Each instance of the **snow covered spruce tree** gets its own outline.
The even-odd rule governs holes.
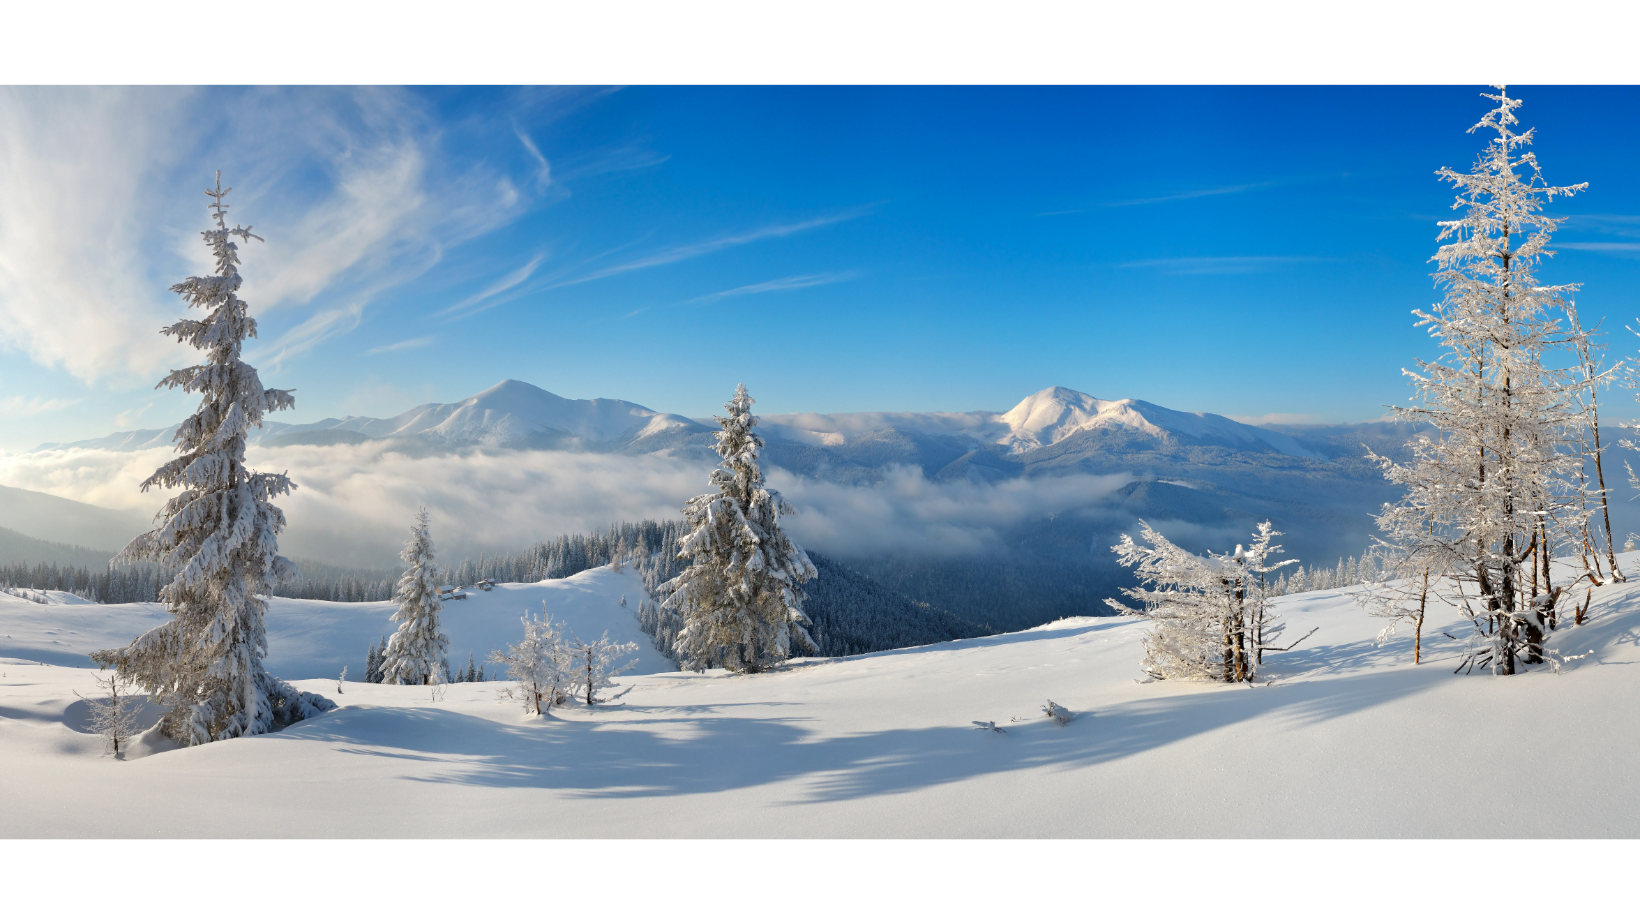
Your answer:
[[[400,607],[391,618],[399,623],[382,653],[380,668],[383,683],[394,684],[423,685],[433,683],[442,667],[446,667],[448,639],[440,630],[439,615],[442,607],[434,562],[434,548],[430,533],[428,512],[421,507],[400,556],[409,566],[398,583],[394,600]]]
[[[685,622],[675,644],[684,669],[702,670],[719,666],[740,672],[759,672],[791,657],[793,641],[806,652],[817,649],[807,630],[801,585],[818,574],[803,550],[785,534],[778,520],[796,511],[776,493],[766,488],[758,459],[763,440],[753,431],[759,421],[750,411],[754,402],[742,383],[725,407],[728,415],[715,417],[721,428],[716,446],[722,461],[709,478],[716,491],[694,497],[682,508],[690,531],[681,538],[678,558],[692,561],[684,571],[658,589],[667,595],[662,605],[676,610]]]
[[[1549,557],[1582,527],[1584,499],[1570,479],[1582,460],[1570,447],[1584,421],[1577,398],[1582,378],[1553,358],[1587,335],[1566,317],[1574,285],[1540,286],[1533,274],[1560,220],[1542,215],[1544,204],[1586,188],[1586,184],[1555,188],[1543,182],[1535,156],[1525,149],[1534,133],[1514,131],[1519,104],[1501,89],[1485,96],[1498,104],[1470,131],[1485,130],[1495,134],[1469,174],[1443,168],[1437,174],[1457,188],[1458,219],[1440,222],[1435,278],[1444,295],[1438,305],[1413,312],[1442,346],[1442,357],[1405,373],[1414,381],[1418,406],[1393,409],[1401,419],[1434,425],[1438,433],[1413,441],[1411,461],[1403,464],[1373,455],[1388,479],[1406,488],[1402,501],[1385,506],[1377,521],[1395,575],[1408,581],[1451,579],[1479,633],[1467,663],[1513,675],[1519,654],[1529,664],[1543,661],[1543,635],[1554,627],[1558,590],[1550,585]]]
[[[1150,620],[1141,667],[1153,679],[1249,682],[1255,679],[1264,651],[1278,650],[1272,645],[1284,627],[1276,623],[1268,602],[1274,589],[1267,575],[1297,560],[1272,562],[1268,559],[1281,551],[1269,522],[1260,523],[1251,545],[1223,554],[1208,553],[1199,557],[1179,548],[1141,519],[1139,523],[1143,545],[1124,533],[1121,543],[1113,547],[1122,565],[1134,567],[1141,586],[1122,590],[1125,595],[1143,605],[1139,610],[1111,598],[1104,602],[1120,615]]]
[[[261,665],[267,649],[264,618],[269,580],[294,580],[297,569],[278,553],[277,536],[286,519],[272,499],[296,487],[285,474],[254,473],[245,466],[246,430],[261,425],[266,413],[295,406],[290,391],[263,388],[255,368],[240,359],[244,339],[256,336],[256,323],[237,294],[241,281],[235,236],[248,243],[251,228],[225,225],[226,206],[218,172],[216,188],[208,191],[217,226],[202,233],[215,258],[216,275],[189,278],[171,288],[206,316],[181,320],[161,332],[205,352],[205,362],[171,372],[157,385],[202,395],[198,410],[178,427],[175,439],[178,455],[142,483],[141,488],[180,489],[160,510],[161,526],[132,540],[113,563],[152,561],[176,576],[158,594],[172,618],[122,648],[95,652],[92,658],[145,688],[154,699],[171,704],[160,729],[176,742],[189,745],[266,732],[335,707],[329,699],[298,691],[268,674]]]

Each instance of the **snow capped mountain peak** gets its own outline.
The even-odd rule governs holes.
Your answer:
[[[833,414],[812,413],[761,415],[768,438],[823,447],[842,447],[873,434],[892,431],[966,443],[972,448],[995,447],[1012,456],[1052,447],[1079,435],[1100,432],[1117,438],[1116,451],[1126,447],[1125,437],[1140,437],[1145,444],[1177,443],[1320,458],[1288,435],[1237,422],[1215,414],[1177,411],[1135,399],[1103,400],[1061,385],[1030,394],[1007,412],[868,412]],[[523,381],[506,379],[479,393],[452,403],[422,405],[390,418],[351,416],[295,425],[271,420],[249,438],[253,442],[329,444],[367,439],[415,439],[447,446],[522,447],[662,452],[713,428],[695,420],[617,399],[568,399]],[[125,432],[75,443],[43,445],[37,449],[97,448],[129,451],[170,445],[176,429]]]
[[[995,441],[1017,454],[1057,443],[1073,434],[1101,423],[1134,427],[1159,437],[1162,431],[1131,410],[1132,400],[1104,401],[1062,386],[1054,386],[1027,397],[1012,409],[1000,416],[1000,421],[1008,427],[1008,433]]]
[[[1240,423],[1216,414],[1177,411],[1135,399],[1104,400],[1057,385],[1029,396],[998,418],[1009,430],[994,441],[1015,455],[1054,445],[1078,434],[1094,431],[1127,431],[1157,439],[1210,444],[1235,449],[1279,453],[1304,457],[1317,457],[1287,435]]]
[[[423,405],[389,419],[358,418],[341,426],[372,437],[393,438],[420,436],[445,442],[501,445],[525,442],[548,433],[602,444],[643,429],[658,413],[645,407],[616,399],[567,399],[530,384],[509,378],[482,392],[455,403]]]

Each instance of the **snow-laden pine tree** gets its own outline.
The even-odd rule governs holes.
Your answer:
[[[1196,556],[1175,545],[1141,519],[1139,523],[1143,545],[1124,533],[1121,543],[1113,547],[1122,565],[1134,567],[1141,586],[1122,590],[1126,596],[1142,604],[1138,610],[1112,598],[1105,601],[1117,614],[1151,621],[1141,668],[1154,679],[1201,680],[1240,682],[1254,680],[1264,651],[1275,650],[1272,644],[1282,630],[1268,604],[1272,589],[1268,574],[1297,560],[1270,562],[1270,558],[1281,551],[1269,522],[1260,523],[1250,546],[1237,546],[1233,552]]]
[[[805,553],[781,528],[779,518],[796,512],[778,493],[766,488],[758,459],[763,440],[753,431],[759,420],[751,413],[752,399],[742,383],[725,407],[727,415],[715,417],[720,426],[716,449],[723,460],[709,478],[716,491],[694,497],[683,508],[690,532],[681,538],[678,557],[692,562],[681,574],[661,586],[664,607],[678,611],[685,623],[675,647],[685,669],[701,670],[719,666],[742,672],[758,672],[792,657],[793,642],[807,652],[817,650],[807,630],[809,620],[802,608],[804,595],[800,585],[818,574]]]
[[[1415,385],[1417,406],[1393,409],[1400,419],[1434,425],[1438,433],[1413,440],[1409,463],[1373,456],[1390,480],[1406,488],[1402,501],[1384,507],[1377,524],[1394,571],[1402,580],[1451,578],[1481,633],[1470,663],[1510,675],[1523,648],[1527,663],[1541,662],[1543,633],[1554,624],[1555,588],[1531,594],[1539,572],[1548,575],[1548,556],[1581,524],[1583,496],[1569,478],[1581,460],[1569,447],[1584,419],[1577,401],[1581,378],[1554,359],[1585,333],[1566,318],[1573,285],[1540,285],[1533,275],[1560,220],[1542,215],[1544,205],[1587,186],[1547,186],[1528,147],[1534,133],[1515,131],[1517,101],[1501,89],[1485,96],[1497,104],[1474,128],[1494,134],[1469,174],[1442,168],[1437,175],[1456,186],[1458,218],[1440,223],[1435,279],[1444,296],[1436,306],[1413,312],[1441,345],[1442,356],[1406,372]],[[1542,569],[1524,565],[1536,552],[1541,556]]]
[[[240,358],[245,338],[256,336],[258,326],[237,294],[242,281],[235,238],[262,240],[245,227],[227,227],[219,172],[215,189],[207,190],[216,227],[202,233],[215,261],[215,275],[191,278],[170,287],[205,317],[181,320],[161,332],[206,353],[204,362],[171,372],[157,386],[201,395],[199,409],[179,425],[175,439],[178,454],[142,483],[141,489],[178,490],[160,511],[161,526],[132,540],[113,563],[153,561],[175,576],[158,594],[172,618],[122,648],[95,652],[92,657],[148,690],[151,696],[170,705],[160,729],[179,744],[190,745],[266,732],[335,707],[323,696],[299,692],[266,672],[261,664],[267,650],[264,617],[270,580],[295,580],[297,568],[278,553],[277,535],[286,519],[272,500],[296,487],[285,474],[257,473],[245,467],[246,431],[261,426],[265,414],[295,406],[291,391],[263,388],[256,370]]]
[[[386,643],[379,669],[386,684],[421,685],[433,683],[441,669],[447,669],[448,638],[440,631],[439,616],[442,607],[437,580],[434,545],[430,533],[428,511],[421,507],[400,556],[409,565],[397,585],[394,601],[400,606],[391,618],[400,623]]]

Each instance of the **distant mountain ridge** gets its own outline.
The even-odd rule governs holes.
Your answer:
[[[422,404],[389,419],[353,416],[300,424],[269,421],[247,438],[251,444],[274,445],[352,443],[373,439],[415,440],[442,448],[566,448],[607,449],[676,431],[703,432],[709,428],[687,418],[653,411],[640,405],[616,399],[567,399],[521,381],[505,380],[485,391],[452,404]],[[99,449],[133,451],[172,445],[177,428],[122,432],[95,439],[41,445],[33,451],[61,449]]]
[[[1103,443],[1206,445],[1234,450],[1319,459],[1325,456],[1287,433],[1243,424],[1216,414],[1177,411],[1135,399],[1104,400],[1057,385],[1029,396],[1006,412],[876,412],[833,414],[808,413],[763,415],[766,439],[831,449],[907,435],[915,442],[933,442],[936,454],[955,452],[951,461],[973,450],[1015,458],[1082,436],[1099,435]],[[253,444],[271,445],[355,443],[370,440],[415,440],[431,448],[560,448],[593,451],[647,452],[710,447],[711,425],[619,399],[567,399],[519,380],[505,380],[485,391],[455,403],[421,405],[390,418],[352,416],[299,424],[270,421],[249,437]],[[43,444],[34,450],[79,449],[130,451],[169,446],[174,441],[175,429],[127,431],[89,440]]]

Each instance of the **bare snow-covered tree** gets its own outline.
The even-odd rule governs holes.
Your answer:
[[[510,698],[522,701],[526,711],[542,714],[562,701],[570,689],[570,653],[561,624],[554,622],[549,613],[537,618],[526,613],[522,618],[523,638],[519,643],[509,644],[505,652],[498,650],[491,653],[490,660],[503,668],[513,685],[501,692]]]
[[[616,661],[625,655],[636,651],[638,646],[632,642],[620,643],[610,642],[607,631],[595,640],[587,643],[571,636],[566,643],[571,659],[569,674],[570,692],[572,696],[583,697],[587,706],[595,705],[595,691],[614,685],[612,678],[635,665],[636,659],[617,666]]]
[[[180,491],[160,511],[161,526],[132,540],[114,562],[154,561],[176,577],[159,592],[171,619],[122,648],[94,652],[93,659],[147,689],[154,699],[172,704],[160,727],[168,737],[185,745],[263,733],[335,707],[320,695],[300,692],[267,673],[261,665],[267,650],[264,616],[270,579],[294,580],[297,569],[278,553],[277,535],[286,519],[272,499],[296,487],[285,474],[255,473],[245,466],[246,431],[261,426],[265,414],[295,406],[291,391],[263,388],[256,369],[240,359],[245,338],[256,336],[256,323],[237,294],[242,282],[236,243],[255,238],[248,227],[227,227],[219,172],[215,189],[208,190],[217,227],[202,233],[215,259],[216,275],[189,278],[171,288],[206,316],[178,321],[161,332],[205,352],[205,362],[171,372],[157,386],[201,395],[199,409],[178,427],[175,438],[178,455],[142,483],[141,487]]]
[[[806,628],[811,623],[802,608],[804,595],[800,585],[818,575],[804,551],[781,529],[779,518],[796,512],[777,492],[767,489],[758,459],[763,440],[753,431],[759,421],[751,412],[752,399],[742,383],[725,407],[727,415],[715,417],[720,426],[716,449],[723,460],[710,476],[715,492],[694,497],[682,508],[691,531],[681,539],[678,557],[692,562],[683,572],[659,588],[666,596],[661,606],[678,611],[686,622],[675,643],[686,670],[720,666],[739,672],[759,672],[792,656],[793,643],[807,652],[817,649]]]
[[[90,731],[103,737],[106,752],[113,754],[116,759],[123,759],[122,744],[142,730],[138,725],[139,701],[131,696],[125,680],[116,670],[105,677],[93,677],[97,687],[105,693],[105,697],[88,698],[80,696],[89,709]]]
[[[1622,378],[1624,364],[1620,361],[1607,368],[1602,368],[1601,350],[1593,335],[1594,331],[1583,331],[1574,305],[1569,302],[1566,307],[1568,325],[1583,335],[1572,338],[1581,382],[1574,395],[1582,413],[1583,423],[1576,434],[1581,455],[1578,472],[1579,494],[1583,505],[1579,518],[1582,534],[1580,550],[1584,571],[1595,585],[1609,580],[1621,583],[1627,580],[1616,563],[1607,489],[1603,469],[1604,444],[1600,429],[1599,398],[1601,389]],[[1593,511],[1588,504],[1592,497],[1600,515],[1599,526],[1591,523]],[[1602,573],[1601,560],[1602,544],[1599,537],[1604,534],[1604,555],[1609,574]],[[1588,485],[1588,469],[1591,461],[1594,469],[1594,488]]]
[[[1402,501],[1385,506],[1377,520],[1404,577],[1427,568],[1432,576],[1474,585],[1479,612],[1462,596],[1484,643],[1474,648],[1470,663],[1512,675],[1521,649],[1528,664],[1542,661],[1544,630],[1554,625],[1555,588],[1530,593],[1538,574],[1549,575],[1549,556],[1581,517],[1579,490],[1568,480],[1581,461],[1567,446],[1583,419],[1576,401],[1581,377],[1553,363],[1554,352],[1585,334],[1565,316],[1574,285],[1540,286],[1533,274],[1560,220],[1542,215],[1546,202],[1583,190],[1587,184],[1554,188],[1544,183],[1530,145],[1533,131],[1515,132],[1517,101],[1501,89],[1486,96],[1497,104],[1471,131],[1488,130],[1495,134],[1469,174],[1442,168],[1437,175],[1456,186],[1459,218],[1441,223],[1435,278],[1444,296],[1432,309],[1413,312],[1442,346],[1443,356],[1409,372],[1420,405],[1393,410],[1403,420],[1432,424],[1438,434],[1416,438],[1406,464],[1371,454],[1390,480],[1406,488]],[[1528,574],[1523,564],[1536,552],[1542,565]]]
[[[1120,615],[1151,620],[1141,668],[1154,679],[1211,680],[1226,682],[1253,681],[1264,651],[1277,650],[1272,644],[1282,630],[1268,604],[1271,591],[1268,574],[1297,560],[1269,561],[1282,548],[1272,540],[1281,534],[1267,522],[1260,523],[1252,543],[1231,552],[1196,556],[1175,545],[1141,519],[1139,523],[1143,544],[1124,534],[1121,543],[1113,547],[1122,565],[1134,567],[1141,586],[1123,590],[1124,595],[1142,604],[1138,610],[1112,598],[1104,602]]]
[[[383,683],[417,685],[432,684],[447,656],[448,638],[440,631],[439,614],[442,608],[434,563],[435,553],[426,509],[421,507],[400,556],[409,566],[398,583],[394,600],[400,606],[391,618],[399,623],[386,645],[379,668]]]

